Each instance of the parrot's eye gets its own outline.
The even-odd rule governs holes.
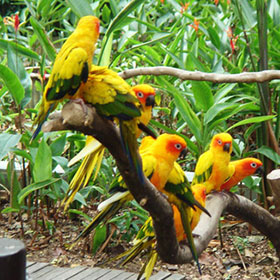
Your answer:
[[[218,139],[217,142],[219,145],[222,145],[222,140]]]
[[[175,147],[177,150],[181,150],[182,146],[181,144],[177,143],[176,145],[175,143]]]
[[[144,96],[143,92],[137,92],[137,94],[136,94],[138,98],[143,98]]]
[[[257,164],[253,162],[252,164],[251,162],[251,167],[254,168],[258,167],[257,166]]]

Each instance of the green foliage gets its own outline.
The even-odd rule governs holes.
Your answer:
[[[30,144],[31,118],[38,108],[38,99],[45,82],[42,78],[45,73],[49,72],[56,55],[65,40],[74,29],[79,18],[84,15],[93,14],[101,19],[100,37],[93,62],[100,65],[108,65],[117,71],[148,66],[169,66],[191,71],[202,71],[212,73],[237,73],[257,71],[258,59],[261,57],[262,67],[266,66],[270,69],[280,69],[279,57],[280,51],[279,13],[280,9],[279,0],[263,1],[233,1],[228,5],[226,0],[215,5],[213,1],[191,1],[187,9],[183,9],[180,1],[160,1],[124,0],[95,1],[85,0],[79,1],[69,0],[65,1],[51,0],[42,1],[24,0],[17,6],[8,7],[5,16],[10,16],[12,11],[18,9],[20,23],[19,30],[15,31],[12,20],[4,23],[0,18],[0,79],[3,83],[0,87],[0,123],[1,127],[0,140],[0,158],[10,162],[9,183],[8,189],[13,188],[12,204],[3,210],[4,213],[38,209],[38,200],[43,207],[55,209],[66,193],[68,184],[79,166],[67,167],[68,161],[85,146],[85,136],[77,133],[63,132],[49,133]],[[151,126],[156,132],[176,133],[184,137],[191,153],[188,158],[187,167],[193,170],[196,159],[206,149],[213,134],[222,131],[229,131],[234,137],[234,159],[259,153],[279,165],[279,155],[263,141],[265,122],[269,121],[275,134],[275,140],[279,143],[280,127],[279,83],[275,81],[263,86],[252,84],[223,84],[195,81],[182,81],[175,77],[167,76],[140,76],[127,81],[131,84],[140,83],[149,83],[157,88],[161,101],[155,111]],[[107,153],[96,181],[91,180],[88,186],[77,193],[70,214],[82,214],[80,207],[95,204],[102,198],[109,196],[109,186],[116,173],[114,159]],[[130,240],[148,214],[133,202],[122,214],[111,221],[117,225],[124,240]],[[98,250],[105,239],[107,233],[105,227],[97,229],[94,239],[94,253]],[[258,181],[248,177],[244,183],[250,188],[260,193]],[[19,176],[12,170],[17,162],[25,167],[20,176],[27,179],[19,182]],[[51,233],[56,229],[50,222],[47,227]],[[39,81],[31,78],[31,74],[39,74]],[[271,108],[271,115],[267,115],[266,107]],[[58,172],[58,168],[63,168],[62,173]],[[267,4],[267,13],[263,4]],[[267,36],[258,37],[259,33]]]

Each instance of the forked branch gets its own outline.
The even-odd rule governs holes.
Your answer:
[[[189,248],[185,245],[179,245],[176,238],[175,230],[173,226],[173,213],[170,205],[167,201],[146,178],[143,184],[139,181],[136,172],[130,169],[128,159],[123,151],[121,144],[118,130],[113,123],[99,116],[91,106],[87,106],[87,113],[78,103],[70,102],[64,106],[61,114],[56,114],[47,124],[44,128],[44,131],[75,130],[94,137],[105,146],[116,160],[117,166],[129,189],[139,204],[149,211],[154,221],[154,225],[158,243],[158,251],[161,258],[166,262],[180,264],[192,261],[192,256]],[[280,254],[280,241],[278,234],[280,231],[280,220],[276,218],[264,209],[244,197],[228,193],[216,193],[208,195],[206,203],[206,207],[212,216],[210,219],[206,214],[202,214],[200,222],[193,232],[200,236],[194,239],[197,249],[199,255],[207,248],[208,244],[215,234],[220,216],[224,210],[250,223],[271,240],[279,256]]]

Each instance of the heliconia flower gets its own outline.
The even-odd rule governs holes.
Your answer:
[[[232,53],[234,53],[236,46],[236,42],[238,38],[238,36],[233,36],[232,30],[230,26],[227,31],[226,30],[227,34],[228,38],[229,36],[231,51],[232,49]]]
[[[195,18],[194,20],[194,24],[189,25],[194,28],[197,33],[199,28],[199,23],[201,23]]]
[[[19,28],[19,22],[20,24],[19,19],[19,18],[18,14],[15,14],[14,19],[14,27],[16,32],[17,32]]]
[[[9,25],[13,26],[16,32],[17,32],[20,26],[19,18],[18,14],[15,14],[15,15],[4,17],[3,21],[5,25]]]
[[[181,9],[180,13],[182,14],[187,10],[190,3],[184,3],[186,4],[181,3]]]

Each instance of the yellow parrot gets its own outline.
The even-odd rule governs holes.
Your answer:
[[[87,136],[86,144],[83,150],[74,158],[69,162],[69,166],[70,166],[82,158],[84,158],[79,168],[70,183],[69,188],[65,197],[62,202],[62,206],[65,202],[64,211],[66,211],[70,204],[73,200],[76,193],[82,188],[86,186],[92,174],[95,167],[96,167],[94,178],[94,181],[97,175],[101,165],[104,152],[105,148],[101,143],[91,136]],[[131,88],[140,102],[142,107],[141,115],[139,118],[139,122],[147,125],[151,118],[152,113],[152,109],[155,103],[155,92],[154,88],[149,85],[145,84],[140,84]],[[143,130],[137,129],[136,137],[138,138]]]
[[[154,267],[157,260],[158,254],[156,250],[156,238],[153,227],[153,222],[151,217],[149,217],[141,228],[133,241],[133,245],[130,249],[111,259],[105,262],[106,263],[117,260],[121,259],[117,265],[123,266],[145,251],[145,255],[147,260],[141,269],[137,279],[140,279],[144,273],[144,275],[146,280],[150,278]],[[180,212],[174,204],[172,206],[173,211],[174,225],[178,242],[185,240],[187,236],[186,235],[185,230],[182,223],[181,216]],[[197,201],[205,208],[206,190],[205,186],[201,184],[197,184],[192,187],[194,196]],[[202,212],[199,208],[195,207],[195,209],[188,208],[190,212],[190,216],[189,222],[191,226],[191,230],[189,234],[191,235],[191,231],[195,228],[199,221]],[[199,272],[201,273],[199,264],[198,263]],[[191,249],[191,247],[195,244],[189,244]]]
[[[131,167],[135,169],[140,180],[143,180],[144,176],[142,169],[141,161],[139,160],[137,155],[138,147],[137,139],[138,127],[143,130],[143,124],[141,124],[139,120],[143,110],[140,102],[137,98],[134,91],[132,89],[117,73],[105,67],[96,66],[92,65],[87,81],[82,90],[82,95],[85,102],[94,106],[98,114],[105,118],[113,120],[116,119],[119,124],[121,138],[121,142],[125,152],[128,156]]]
[[[85,16],[80,19],[76,28],[72,34],[68,38],[65,42],[57,55],[47,84],[44,90],[42,99],[38,115],[34,122],[37,127],[31,138],[33,140],[39,133],[43,124],[46,120],[49,114],[55,109],[59,102],[65,99],[72,99],[81,98],[79,90],[87,81],[92,62],[92,58],[95,50],[95,45],[99,36],[99,28],[100,24],[99,19],[93,16]]]
[[[193,180],[192,185],[201,183],[206,186],[206,192],[207,194],[213,190],[216,190],[232,176],[234,172],[234,166],[229,165],[232,149],[232,138],[230,134],[226,133],[215,134],[211,141],[209,150],[203,153],[199,158],[195,168],[195,172]]]
[[[186,147],[186,143],[182,137],[172,134],[161,134],[154,142],[144,153],[140,152],[143,164],[143,170],[145,175],[157,189],[161,191],[164,187],[168,178],[169,174],[173,168],[174,162],[178,157],[182,151],[184,151]],[[99,212],[91,222],[82,232],[75,241],[83,237],[87,236],[95,227],[101,223],[106,224],[112,216],[116,214],[119,209],[123,207],[125,203],[133,199],[132,195],[127,188],[121,176],[118,176],[113,182],[111,188],[111,193],[113,194],[110,198],[99,204],[98,209]]]
[[[262,174],[263,170],[262,166],[262,162],[258,159],[250,157],[249,157],[247,158],[246,158],[234,161],[231,161],[229,165],[234,167],[234,173],[230,179],[226,182],[220,186],[219,191],[225,190],[230,191],[231,188],[236,185],[245,178],[254,174]]]

